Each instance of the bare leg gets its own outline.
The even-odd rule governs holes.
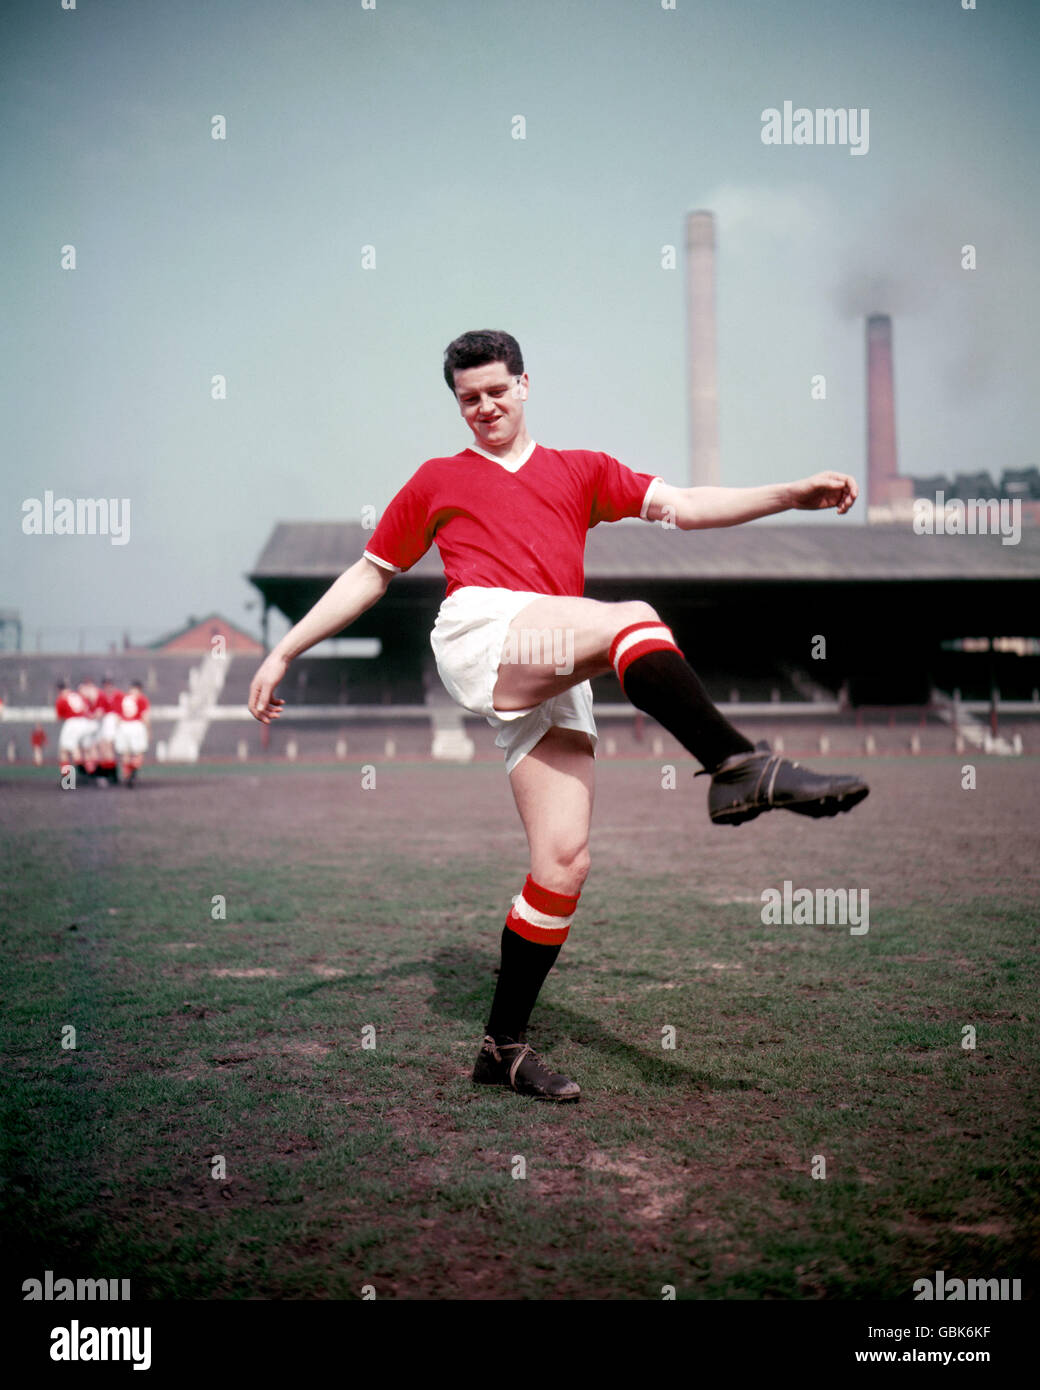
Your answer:
[[[593,795],[593,760],[590,738],[583,732],[552,727],[509,776],[531,851],[531,873],[502,933],[501,967],[483,1044],[472,1075],[479,1084],[501,1084],[544,1100],[573,1101],[580,1097],[580,1087],[571,1079],[552,1071],[522,1039],[544,980],[555,962],[589,867],[588,842]],[[547,931],[561,939],[546,941],[539,936]]]
[[[636,622],[660,622],[654,608],[641,601],[610,603],[574,597],[548,597],[534,600],[519,612],[511,625],[493,696],[494,708],[505,711],[530,708],[586,680],[610,672],[609,648],[617,633]]]
[[[594,761],[589,735],[553,726],[510,775],[510,783],[529,843],[531,877],[549,891],[578,895],[589,871],[589,839],[594,787]]]
[[[638,709],[658,720],[711,773],[732,757],[752,754],[755,746],[720,713],[693,668],[686,662],[670,630],[650,605],[640,601],[609,603],[567,597],[549,597],[533,600],[522,608],[510,625],[500,658],[493,698],[493,707],[504,712],[531,708],[581,682],[615,669],[626,697]]]

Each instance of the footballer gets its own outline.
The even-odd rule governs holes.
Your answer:
[[[128,691],[121,696],[117,707],[118,723],[114,737],[114,751],[123,761],[122,774],[124,785],[131,790],[134,786],[148,746],[151,717],[149,699],[144,693],[141,681],[131,681]]]
[[[548,448],[532,440],[524,418],[530,383],[517,341],[502,331],[475,331],[455,339],[444,352],[444,377],[473,439],[460,453],[428,459],[389,503],[363,554],[265,658],[250,687],[249,711],[264,724],[279,717],[285,702],[274,693],[294,657],[345,628],[380,599],[395,575],[408,570],[436,543],[448,585],[430,638],[439,673],[451,697],[494,727],[530,851],[529,873],[502,929],[500,973],[472,1079],[545,1100],[567,1102],[580,1098],[579,1084],[551,1070],[524,1040],[536,998],[569,932],[588,873],[596,736],[590,680],[614,670],[627,698],[671,732],[711,776],[707,806],[713,823],[737,825],[775,808],[815,817],[849,810],[869,793],[859,777],[813,773],[749,740],[722,716],[653,607],[641,601],[603,602],[583,598],[585,539],[591,526],[630,517],[667,522],[682,530],[730,526],[791,509],[848,511],[858,496],[854,479],[824,471],[800,481],[754,488],[676,487],[651,474],[634,472],[606,453]],[[566,634],[567,663],[531,641],[532,633]]]

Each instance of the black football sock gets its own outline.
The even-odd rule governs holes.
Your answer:
[[[754,745],[725,719],[711,700],[702,682],[683,656],[667,626],[659,622],[645,621],[629,626],[616,635],[610,649],[610,658],[626,696],[636,707],[651,715],[710,771],[735,754],[754,751]]]
[[[486,1032],[498,1043],[520,1040],[545,979],[556,960],[567,934],[579,895],[562,895],[542,888],[528,875],[523,891],[514,903],[501,936],[501,967]]]
[[[558,957],[561,947],[528,942],[507,928],[503,928],[501,966],[490,1017],[485,1032],[499,1043],[519,1041],[527,1025],[536,1000],[546,977]]]

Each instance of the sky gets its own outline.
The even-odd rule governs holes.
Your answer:
[[[363,506],[381,510],[425,458],[456,452],[471,439],[440,373],[446,343],[469,328],[504,328],[520,340],[531,382],[526,418],[533,439],[553,447],[597,449],[682,486],[688,479],[682,247],[688,211],[716,213],[721,481],[747,487],[835,468],[865,482],[864,315],[892,313],[900,469],[907,474],[1001,471],[1037,464],[1040,178],[1040,99],[1035,95],[1040,6],[1029,0],[791,0],[378,0],[179,0],[175,3],[7,0],[0,14],[0,235],[3,245],[2,437],[0,607],[20,610],[28,648],[100,650],[126,633],[143,643],[213,610],[257,632],[257,593],[245,578],[278,520],[361,520]],[[785,104],[869,112],[868,146],[763,144],[763,113]],[[125,536],[25,534],[26,516],[53,497],[130,499]],[[862,503],[846,519],[814,518],[819,524],[863,524]],[[814,375],[826,377],[826,400],[811,399]],[[662,268],[669,245],[680,249],[678,270]],[[963,269],[961,247],[976,247],[976,269]],[[226,399],[213,399],[213,377],[226,379]]]

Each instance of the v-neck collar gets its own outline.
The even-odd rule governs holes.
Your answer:
[[[472,444],[468,446],[469,450],[497,464],[506,471],[513,473],[517,472],[529,459],[537,446],[536,441],[532,440],[524,452],[518,459],[506,462],[485,451],[478,446]]]

